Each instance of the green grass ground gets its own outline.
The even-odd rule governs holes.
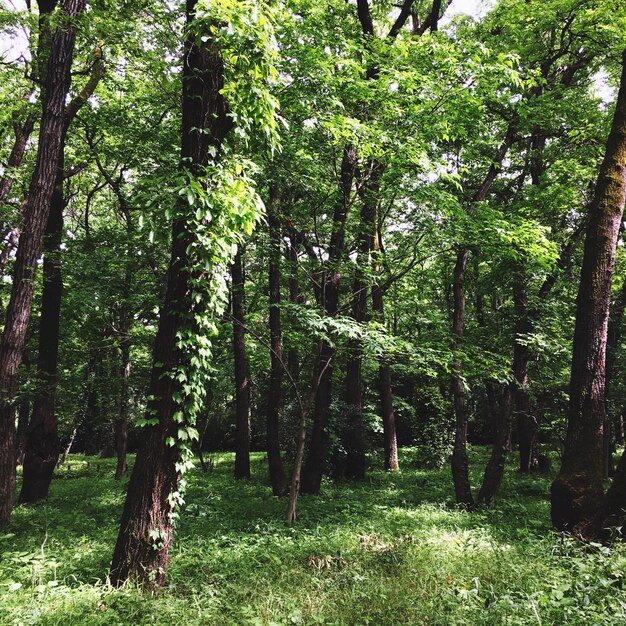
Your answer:
[[[214,469],[206,474],[193,471],[171,558],[167,587],[154,596],[131,587],[116,590],[107,585],[107,573],[127,481],[113,481],[113,462],[75,458],[71,469],[60,469],[47,504],[16,508],[10,526],[0,533],[0,626],[194,625],[309,625],[344,626],[371,625],[622,624],[626,623],[626,594],[621,590],[626,573],[626,548],[582,545],[550,532],[548,498],[550,477],[521,477],[510,468],[497,509],[469,513],[453,507],[449,469],[422,471],[411,465],[413,451],[403,450],[401,475],[372,471],[364,484],[325,484],[322,497],[301,497],[298,523],[292,529],[283,522],[286,501],[270,496],[263,457],[255,454],[252,481],[235,483],[231,478],[232,455],[217,455]],[[472,450],[473,482],[477,485],[486,457],[486,450]]]

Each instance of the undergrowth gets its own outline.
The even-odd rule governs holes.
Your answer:
[[[264,455],[254,454],[252,481],[232,480],[232,454],[217,455],[211,472],[192,471],[171,560],[167,586],[154,596],[130,585],[116,590],[106,582],[127,481],[113,481],[114,462],[77,456],[58,472],[46,504],[16,507],[10,526],[0,532],[0,622],[1,626],[43,625],[100,626],[151,625],[228,626],[341,626],[374,625],[619,624],[626,623],[626,598],[622,589],[626,568],[626,548],[585,545],[550,531],[548,500],[550,477],[517,475],[511,461],[497,509],[468,512],[454,507],[449,469],[421,470],[413,462],[414,450],[402,450],[400,475],[372,470],[364,483],[324,483],[322,497],[302,496],[295,528],[284,524],[285,500],[271,496]],[[486,456],[485,449],[472,449],[473,483],[478,484]]]

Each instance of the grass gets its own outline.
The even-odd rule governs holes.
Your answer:
[[[10,526],[0,533],[0,625],[121,626],[125,625],[254,626],[336,626],[379,625],[616,624],[626,623],[626,596],[621,589],[626,576],[626,549],[620,545],[610,549],[598,545],[584,546],[550,531],[548,499],[550,477],[522,477],[509,468],[498,508],[469,513],[453,506],[449,469],[422,471],[412,464],[413,450],[402,451],[402,474],[392,475],[373,470],[363,484],[325,484],[321,497],[301,497],[297,525],[291,529],[283,521],[286,501],[270,496],[263,455],[253,456],[253,480],[235,483],[231,477],[232,455],[218,454],[211,473],[192,472],[170,565],[167,587],[154,596],[131,586],[113,590],[106,579],[127,481],[113,481],[114,461],[87,462],[87,457],[75,457],[70,468],[59,471],[46,504],[16,507]],[[486,456],[485,449],[472,449],[473,484],[478,484]]]

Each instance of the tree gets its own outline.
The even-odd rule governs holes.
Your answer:
[[[64,193],[64,183],[68,175],[64,167],[65,140],[71,124],[81,107],[94,92],[104,73],[101,42],[96,45],[91,76],[80,92],[66,107],[61,142],[62,146],[44,239],[43,292],[39,328],[39,343],[37,373],[39,388],[33,404],[33,410],[27,430],[23,468],[23,479],[19,502],[32,503],[47,498],[52,475],[58,459],[59,447],[55,410],[61,306],[63,283],[61,272],[60,252],[63,230],[63,214],[66,204]]]
[[[184,443],[198,435],[193,426],[206,384],[206,373],[211,355],[210,332],[214,324],[213,315],[223,307],[223,269],[230,263],[243,234],[252,230],[262,203],[244,177],[240,163],[230,161],[232,147],[224,142],[238,118],[240,132],[245,136],[257,123],[271,149],[276,148],[274,111],[277,103],[263,89],[273,72],[271,63],[273,40],[271,24],[263,13],[250,11],[246,1],[218,7],[189,0],[186,5],[187,34],[184,47],[182,83],[182,144],[176,203],[173,208],[172,246],[165,298],[153,350],[153,362],[144,436],[132,472],[111,567],[111,579],[116,585],[132,577],[152,586],[160,586],[165,580],[177,503],[181,500],[180,486],[181,473],[188,466],[191,451]],[[250,101],[239,92],[252,76],[259,77],[259,100]],[[225,57],[231,63],[229,81],[225,80]],[[231,24],[232,28],[220,27],[223,22]]]
[[[75,19],[81,15],[85,7],[85,0],[66,0],[61,7],[62,22],[67,21],[67,25],[59,24],[52,35],[45,78],[36,167],[32,176],[24,212],[24,218],[13,276],[11,296],[6,314],[5,325],[0,346],[0,456],[0,524],[7,523],[12,509],[15,484],[15,427],[14,400],[17,392],[18,372],[21,361],[31,309],[34,287],[34,273],[41,250],[59,165],[62,156],[65,119],[65,101],[70,87],[72,62],[76,35]]]
[[[551,487],[551,516],[555,528],[572,531],[592,520],[603,504],[603,479],[604,475],[603,432],[606,417],[604,396],[606,348],[611,287],[615,260],[615,251],[626,198],[626,50],[622,58],[623,68],[613,121],[606,145],[605,156],[598,175],[593,201],[589,210],[589,223],[586,230],[583,262],[577,302],[573,348],[567,435],[561,468]]]

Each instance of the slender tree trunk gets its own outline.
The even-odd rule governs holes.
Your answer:
[[[467,437],[468,415],[465,393],[465,385],[462,375],[462,368],[458,353],[462,347],[465,323],[465,273],[468,255],[468,250],[464,247],[458,247],[454,273],[453,293],[454,297],[453,326],[453,350],[455,355],[452,365],[452,382],[451,389],[453,397],[456,420],[455,425],[455,439],[451,462],[453,479],[457,503],[469,506],[474,504],[469,477],[469,469],[467,453]]]
[[[481,487],[477,499],[479,503],[491,506],[495,504],[501,485],[504,473],[505,462],[509,447],[512,419],[514,393],[512,384],[508,384],[504,390],[501,406],[498,412],[498,419],[496,424],[494,442],[490,459],[485,470]]]
[[[173,415],[184,408],[177,399],[181,392],[180,383],[171,375],[184,361],[185,356],[178,347],[177,333],[194,305],[190,301],[190,278],[187,251],[194,238],[183,218],[176,218],[172,228],[172,253],[168,271],[166,294],[153,351],[153,362],[146,417],[157,422],[145,427],[130,481],[111,567],[111,582],[117,585],[132,577],[149,585],[160,586],[165,580],[172,538],[172,513],[175,506],[172,499],[177,490],[180,477],[176,465],[180,457],[177,446],[167,445],[167,438],[177,436],[178,425]],[[218,148],[232,124],[221,91],[223,87],[223,61],[212,47],[212,40],[197,43],[192,33],[186,40],[183,58],[183,73],[181,169],[200,169],[209,162],[209,150]],[[187,24],[192,22],[196,0],[186,0]]]
[[[15,137],[14,144],[8,159],[6,169],[4,174],[0,180],[0,205],[5,203],[9,196],[15,177],[12,171],[19,167],[24,156],[29,138],[33,130],[36,117],[33,113],[29,113],[23,123],[16,121],[13,124]],[[9,231],[5,237],[5,244],[0,255],[0,274],[3,274],[8,260],[12,251],[17,247],[19,237],[20,229],[16,226]]]
[[[269,271],[269,318],[271,357],[271,369],[267,405],[266,428],[266,442],[270,480],[274,495],[281,496],[287,493],[287,482],[281,455],[279,421],[282,402],[282,385],[284,374],[280,305],[281,301],[280,279],[281,273],[280,259],[281,249],[280,195],[277,185],[272,185],[270,189],[270,200],[268,210],[268,219],[270,240]]]
[[[317,395],[320,383],[325,373],[325,369],[321,369],[317,365],[321,359],[323,346],[321,341],[317,351],[316,365],[314,368],[314,377],[312,382],[308,400],[306,403],[296,389],[297,402],[299,406],[300,412],[296,442],[296,453],[292,472],[288,506],[286,516],[288,524],[294,524],[296,519],[297,503],[300,490],[300,485],[305,448],[307,423],[308,415]],[[331,361],[327,361],[326,369],[330,366]]]
[[[4,203],[8,199],[13,182],[15,178],[12,171],[20,166],[25,153],[29,137],[33,130],[35,122],[35,114],[29,113],[23,123],[15,122],[13,126],[15,135],[14,145],[7,161],[7,165],[4,176],[0,180],[0,203]]]
[[[16,249],[19,241],[20,229],[17,227],[11,229],[5,238],[5,243],[4,247],[0,253],[0,275],[4,275],[4,271],[12,251]]]
[[[235,398],[235,460],[234,475],[236,479],[250,478],[250,382],[245,340],[245,282],[241,250],[238,250],[231,268],[232,280],[233,351],[234,357]]]
[[[576,323],[574,335],[567,436],[561,468],[551,487],[552,521],[556,528],[572,530],[592,519],[603,502],[603,429],[605,418],[604,378],[609,307],[616,246],[626,198],[626,51],[624,51],[621,83],[611,130],[607,142],[604,160],[600,169],[586,233],[581,279],[577,301]]]
[[[301,305],[303,300],[298,278],[298,251],[297,236],[293,224],[288,222],[289,244],[287,255],[290,269],[289,282],[289,297],[291,305]],[[298,383],[300,374],[300,361],[299,352],[297,346],[292,344],[289,348],[287,355],[287,364],[290,375],[294,383]]]
[[[524,270],[515,271],[513,290],[513,297],[516,314],[513,365],[513,372],[515,380],[515,386],[514,403],[518,434],[520,457],[520,471],[526,473],[532,470],[535,454],[535,445],[537,434],[537,424],[535,419],[531,414],[529,387],[529,368],[530,352],[529,348],[525,343],[525,338],[532,330],[532,325],[529,318],[528,306],[527,279]]]
[[[116,451],[117,459],[115,479],[120,480],[126,470],[126,460],[128,435],[130,385],[130,323],[131,319],[129,303],[132,284],[132,267],[128,264],[125,271],[124,283],[119,323],[120,357],[119,369],[120,373],[120,385],[119,412],[116,427]]]
[[[319,381],[317,386],[313,419],[313,429],[307,459],[302,472],[301,490],[306,493],[319,494],[322,477],[326,467],[326,459],[328,444],[327,422],[332,398],[332,364],[335,354],[335,348],[327,342],[323,342],[316,368],[314,379]],[[339,196],[333,216],[333,228],[328,255],[328,269],[324,283],[322,296],[325,312],[330,317],[335,316],[338,309],[341,278],[341,263],[344,251],[346,219],[351,205],[351,192],[356,168],[356,150],[348,145],[344,150],[342,160],[339,189]]]
[[[520,472],[525,473],[537,468],[536,442],[538,433],[538,424],[536,418],[531,414],[529,365],[530,357],[530,348],[526,345],[524,339],[533,331],[533,324],[528,307],[528,280],[527,273],[522,261],[521,265],[514,274],[513,297],[516,314],[513,369],[516,382],[515,399],[515,409],[518,432],[520,459]],[[530,169],[532,185],[538,186],[545,171],[543,156],[546,140],[543,134],[539,129],[535,129],[530,142]]]
[[[348,409],[348,431],[344,441],[347,453],[345,476],[350,479],[363,479],[365,475],[366,456],[365,429],[363,417],[363,395],[362,376],[363,346],[361,340],[357,339],[350,342],[348,349],[348,357],[346,373],[346,402]],[[358,253],[353,289],[352,316],[357,323],[363,324],[367,318],[368,287],[365,268],[370,267],[376,228],[377,198],[380,186],[379,182],[380,166],[372,163],[362,196],[362,202],[357,248]]]
[[[455,439],[451,463],[457,503],[470,506],[474,504],[470,486],[467,450],[467,436],[468,414],[464,383],[462,374],[463,368],[459,353],[462,347],[465,324],[465,279],[468,254],[468,247],[458,245],[454,271],[453,290],[453,323],[452,327],[454,356],[452,364],[452,379],[451,388],[454,401],[455,419]],[[517,135],[514,124],[510,123],[503,141],[498,150],[494,160],[489,167],[481,185],[472,196],[471,204],[483,201],[501,170],[503,160],[516,139]]]
[[[18,373],[31,311],[36,263],[40,255],[59,163],[63,148],[65,101],[71,82],[70,71],[73,57],[75,38],[74,19],[83,12],[87,0],[66,0],[61,8],[63,28],[59,27],[52,36],[42,107],[39,142],[36,162],[24,211],[24,221],[14,268],[11,295],[6,314],[5,324],[0,349],[0,525],[8,522],[12,508],[15,485],[15,428],[14,401],[17,391]]]
[[[394,410],[392,384],[391,366],[386,356],[382,354],[379,358],[378,379],[378,390],[384,437],[384,470],[394,472],[399,471],[398,451],[395,414]],[[383,290],[379,284],[372,287],[372,308],[377,321],[383,326],[385,322],[384,301]],[[374,243],[375,250],[379,251],[381,235],[378,230]],[[375,274],[379,274],[379,267],[376,263],[373,268]]]

